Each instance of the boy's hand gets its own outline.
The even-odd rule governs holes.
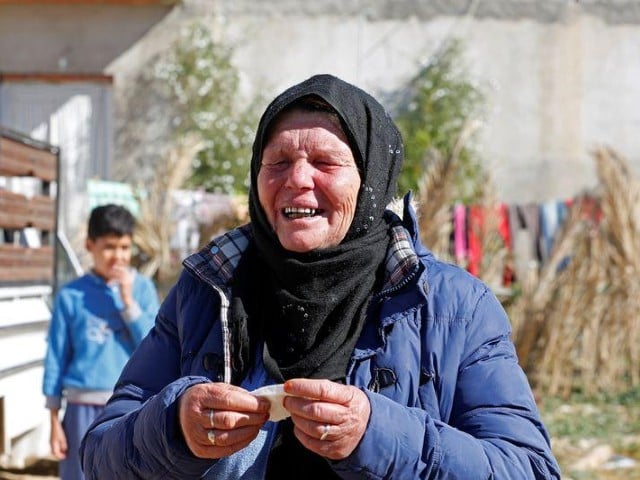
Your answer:
[[[127,308],[134,304],[133,291],[133,286],[134,274],[133,270],[123,266],[114,267],[114,279],[119,285],[121,298],[126,309]]]
[[[53,455],[56,459],[61,460],[65,459],[67,455],[68,448],[66,436],[61,423],[57,418],[57,416],[54,420],[53,415],[51,420],[50,441],[50,445],[51,451]]]

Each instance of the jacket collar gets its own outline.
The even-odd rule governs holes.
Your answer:
[[[229,287],[235,270],[243,253],[246,249],[252,236],[250,223],[230,231],[215,239],[197,253],[191,255],[184,260],[183,264],[185,268],[193,273],[199,278],[211,285]],[[417,238],[414,234],[417,230],[415,212],[410,205],[410,195],[405,198],[403,220],[389,210],[388,214],[394,216],[390,245],[385,260],[385,280],[380,295],[389,294],[401,288],[412,280],[420,270],[420,263],[415,248]]]
[[[198,252],[193,254],[186,258],[183,262],[184,267],[206,282],[215,286],[224,286],[228,287],[233,277],[233,274],[240,260],[242,254],[246,249],[251,238],[251,227],[249,223],[230,231],[215,239]]]

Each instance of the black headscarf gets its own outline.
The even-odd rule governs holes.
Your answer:
[[[344,381],[348,362],[363,325],[369,301],[382,279],[384,259],[390,239],[384,212],[395,193],[397,179],[403,156],[402,140],[396,126],[379,102],[361,89],[330,75],[318,75],[288,89],[273,100],[261,118],[253,147],[249,208],[254,238],[236,273],[233,292],[231,327],[234,355],[232,368],[235,382],[240,382],[252,364],[251,358],[258,345],[262,345],[265,366],[270,374],[279,381],[299,377]],[[263,151],[270,127],[282,112],[293,103],[305,97],[316,97],[329,104],[338,115],[352,151],[360,174],[361,184],[353,221],[343,241],[338,246],[299,253],[284,250],[277,238],[258,199],[257,180]],[[287,467],[287,474],[292,474],[292,459],[298,458],[307,473],[311,461],[325,462],[303,448],[291,432],[291,424],[281,427],[282,434],[270,458],[269,476],[276,479],[278,465]]]

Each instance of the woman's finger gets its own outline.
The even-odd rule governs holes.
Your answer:
[[[257,398],[243,389],[222,383],[209,383],[192,386],[183,393],[178,402],[178,411],[181,430],[188,446],[194,455],[203,458],[220,458],[231,454],[245,447],[256,437],[261,427],[268,419],[269,404],[267,400]]]
[[[331,402],[299,397],[289,396],[284,399],[283,406],[293,415],[317,422],[335,424],[343,422],[345,417],[348,413],[348,406]]]
[[[294,396],[310,398],[334,403],[345,404],[349,403],[353,397],[352,387],[327,380],[307,379],[297,378],[288,380],[284,384],[284,389],[287,394]]]
[[[343,435],[342,430],[343,427],[339,424],[325,423],[312,420],[302,417],[297,417],[295,420],[295,425],[298,429],[306,434],[309,438],[324,441],[329,441],[337,439]]]
[[[202,423],[204,428],[228,430],[248,426],[262,425],[268,418],[268,413],[251,413],[231,411],[220,411],[212,409],[205,409],[202,413]]]
[[[247,391],[241,388],[229,384],[219,383],[212,383],[210,384],[203,384],[201,403],[203,408],[213,409],[220,411],[262,412],[267,413],[271,404],[267,400],[253,396]]]
[[[322,456],[336,460],[344,458],[352,453],[359,443],[365,432],[371,411],[369,400],[366,394],[357,388],[323,380],[310,380],[296,379],[290,381],[289,389],[285,384],[285,390],[289,393],[301,394],[305,396],[286,396],[284,406],[291,412],[291,416],[295,426],[294,433],[301,443],[310,450]]]
[[[198,443],[204,447],[216,447],[220,448],[233,447],[254,439],[259,429],[257,426],[249,426],[247,427],[241,427],[231,430],[209,429],[203,429],[198,432]]]
[[[194,455],[201,458],[220,458],[228,456],[244,448],[252,442],[259,432],[259,427],[251,426],[253,427],[243,427],[233,430],[201,429],[197,432],[197,440],[189,447]]]

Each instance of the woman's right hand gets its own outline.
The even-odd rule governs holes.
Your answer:
[[[224,383],[202,383],[189,388],[180,396],[178,404],[180,426],[187,445],[196,457],[216,459],[228,456],[245,447],[256,437],[262,425],[268,420],[270,404],[268,400],[256,397],[240,387]]]

